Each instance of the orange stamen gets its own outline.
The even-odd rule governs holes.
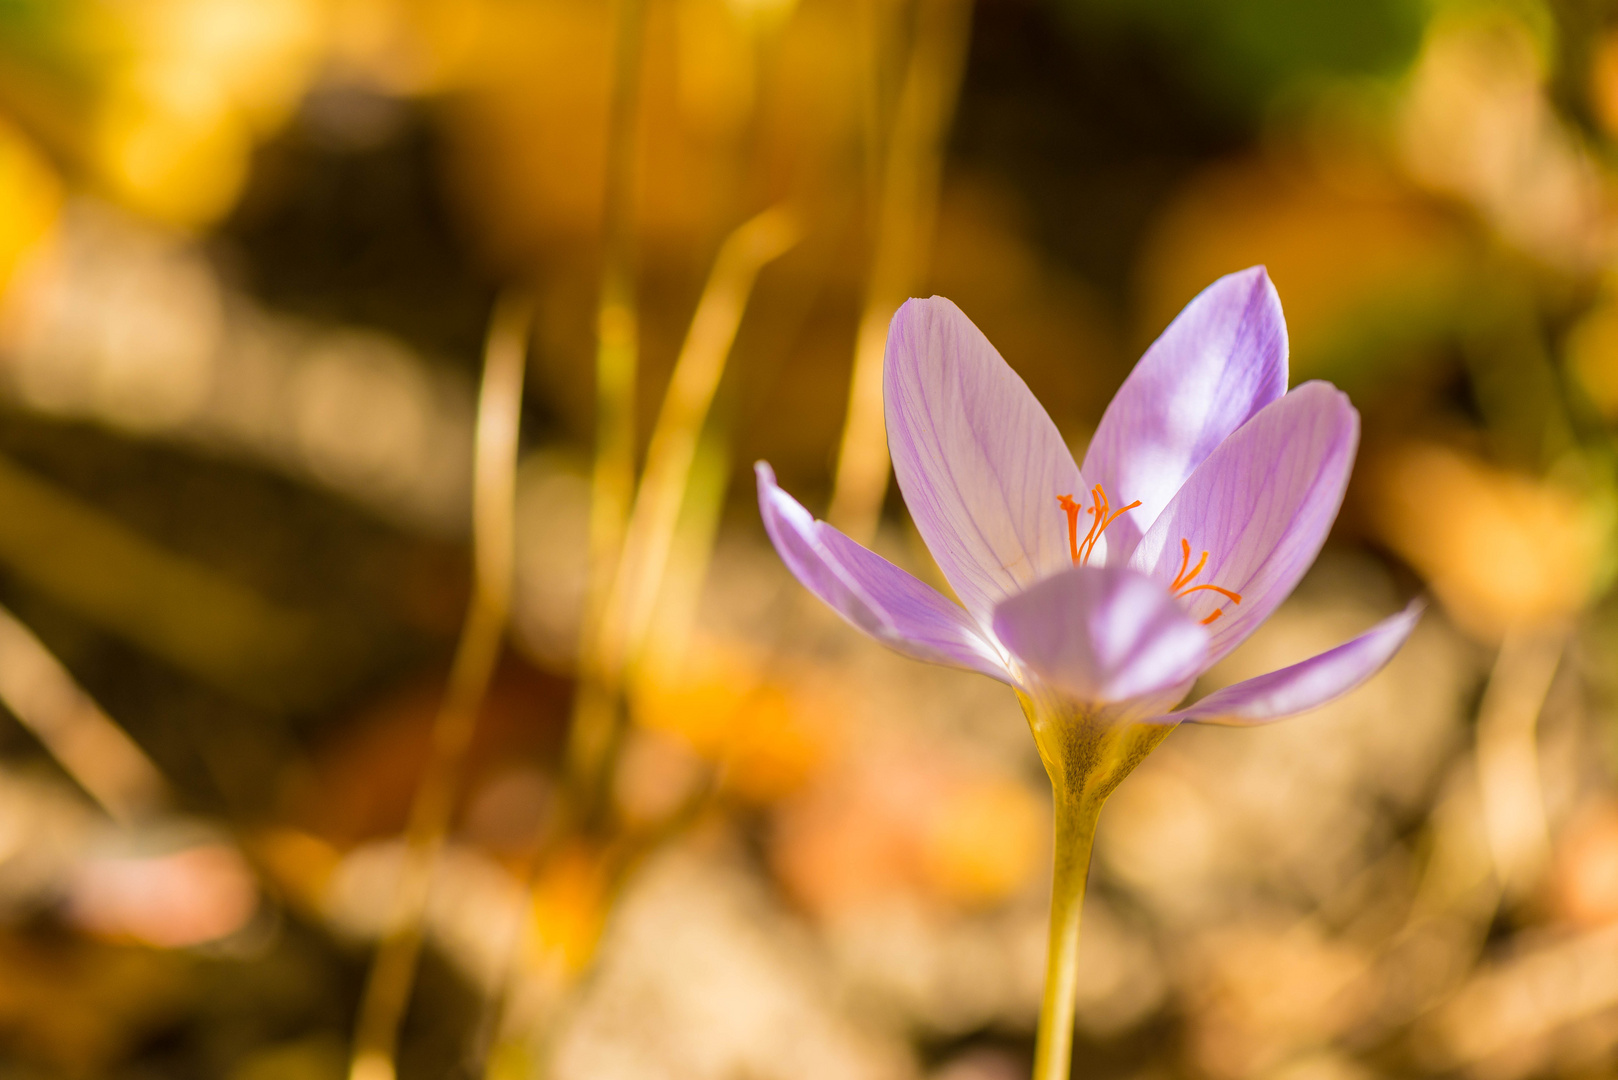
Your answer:
[[[1095,539],[1099,536],[1098,529],[1105,513],[1106,497],[1098,484],[1091,489],[1092,506],[1085,511],[1092,516],[1092,523],[1084,541],[1080,545],[1082,562],[1088,564]]]
[[[1098,484],[1091,489],[1092,506],[1084,509],[1068,494],[1058,496],[1059,507],[1067,514],[1071,557],[1075,565],[1087,564],[1104,532],[1124,513],[1141,505],[1139,499],[1114,511],[1102,485]],[[1077,533],[1078,515],[1081,509],[1092,517],[1092,522],[1084,538],[1080,540]]]
[[[1142,505],[1141,500],[1136,500],[1116,510],[1111,511],[1102,527],[1103,531],[1107,528],[1124,513]]]
[[[1071,557],[1075,565],[1080,564],[1079,545],[1077,534],[1077,519],[1082,507],[1072,499],[1071,494],[1058,495],[1059,507],[1067,514]]]
[[[1181,598],[1193,592],[1203,590],[1211,590],[1219,593],[1238,605],[1242,599],[1240,594],[1216,585],[1208,584],[1204,584],[1191,587],[1178,594]]]
[[[1217,585],[1209,584],[1191,585],[1207,565],[1209,554],[1205,549],[1195,567],[1189,567],[1191,546],[1188,539],[1182,537],[1182,564],[1170,587],[1171,594],[1177,598],[1183,598],[1197,591],[1206,590],[1217,592],[1235,604],[1240,604],[1243,600],[1241,594]],[[1223,614],[1223,608],[1214,611],[1202,620],[1202,625],[1209,625]]]
[[[1088,511],[1094,518],[1083,548],[1083,561],[1087,564],[1092,554],[1096,542],[1100,537],[1104,524],[1106,514],[1110,504],[1102,486],[1098,484],[1092,488],[1092,505]]]
[[[1200,560],[1187,574],[1186,569],[1189,562],[1190,546],[1188,540],[1182,538],[1182,567],[1171,585],[1171,592],[1178,592],[1182,587],[1195,579],[1201,572],[1207,563],[1209,552],[1203,550]]]

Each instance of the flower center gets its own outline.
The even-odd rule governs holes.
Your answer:
[[[1138,500],[1113,511],[1102,485],[1098,484],[1091,489],[1092,506],[1084,508],[1068,494],[1058,496],[1058,504],[1067,515],[1070,540],[1070,552],[1074,565],[1086,565],[1103,533],[1122,514],[1141,505]],[[1092,516],[1090,527],[1082,542],[1077,535],[1078,519],[1081,511]]]
[[[1213,584],[1192,584],[1206,566],[1210,552],[1204,550],[1195,566],[1190,566],[1190,545],[1188,539],[1182,538],[1182,565],[1170,587],[1171,594],[1178,598],[1182,598],[1195,591],[1206,590],[1217,592],[1235,604],[1241,604],[1242,596],[1238,593]],[[1214,611],[1201,621],[1203,625],[1208,625],[1223,615],[1223,607]]]
[[[1086,508],[1072,498],[1071,494],[1058,495],[1058,505],[1067,515],[1071,557],[1074,565],[1086,565],[1102,535],[1122,514],[1141,505],[1139,499],[1114,511],[1102,486],[1098,484],[1091,489],[1092,506]],[[1190,565],[1190,545],[1188,539],[1182,538],[1182,565],[1170,587],[1171,596],[1183,598],[1196,591],[1205,590],[1217,592],[1238,606],[1242,601],[1241,594],[1214,584],[1193,584],[1208,562],[1209,552],[1204,550],[1195,566]],[[1078,520],[1081,512],[1091,516],[1092,520],[1088,531],[1081,541],[1078,534]],[[1219,607],[1201,621],[1204,626],[1210,624],[1222,616],[1224,609]]]

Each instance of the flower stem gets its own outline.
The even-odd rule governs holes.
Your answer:
[[[1077,963],[1081,916],[1095,830],[1103,800],[1065,793],[1058,788],[1055,794],[1055,852],[1046,979],[1040,1015],[1032,1080],[1068,1080],[1077,992]]]

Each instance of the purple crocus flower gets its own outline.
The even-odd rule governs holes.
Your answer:
[[[891,320],[884,374],[886,420],[895,476],[916,526],[960,602],[956,603],[810,514],[778,486],[766,462],[756,466],[763,520],[778,552],[798,580],[858,628],[906,656],[983,673],[1019,689],[1039,736],[1042,716],[1053,711],[1081,718],[1091,728],[1127,722],[1170,725],[1183,721],[1255,724],[1310,710],[1354,688],[1389,661],[1420,616],[1416,604],[1335,649],[1287,668],[1231,686],[1175,710],[1197,676],[1247,638],[1290,593],[1321,548],[1342,500],[1357,447],[1359,417],[1344,394],[1316,380],[1287,392],[1287,337],[1279,300],[1263,267],[1220,278],[1189,304],[1146,353],[1110,403],[1080,469],[1045,410],[977,328],[946,298],[910,299]]]
[[[1359,417],[1343,394],[1322,381],[1287,390],[1286,332],[1278,297],[1262,267],[1221,278],[1190,303],[1145,354],[1107,409],[1080,470],[1047,414],[977,328],[948,299],[910,300],[891,322],[884,371],[886,422],[895,476],[916,526],[957,597],[956,602],[812,516],[778,486],[767,463],[756,466],[763,519],[778,552],[799,581],[860,629],[906,656],[983,673],[1015,688],[1054,790],[1055,843],[1050,948],[1034,1065],[1035,1080],[1069,1076],[1079,925],[1091,846],[1100,810],[1110,792],[1181,721],[1255,725],[1312,709],[1348,692],[1380,669],[1406,640],[1420,614],[1419,601],[1341,646],[1292,666],[1232,685],[1177,709],[1197,677],[1251,634],[1285,600],[1315,558],[1340,507],[1357,447]]]

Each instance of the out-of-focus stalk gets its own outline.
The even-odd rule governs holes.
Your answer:
[[[619,565],[635,483],[635,401],[638,366],[638,326],[635,275],[634,188],[639,109],[641,57],[645,22],[644,0],[618,0],[604,200],[604,257],[597,315],[596,393],[596,443],[589,526],[589,582],[581,637],[580,668],[568,749],[569,766],[580,794],[594,789],[610,751],[619,709],[616,690],[607,684],[596,661],[608,597]]]
[[[110,515],[0,455],[0,560],[9,570],[103,628],[214,685],[272,708],[298,692],[281,681],[303,661],[312,628],[307,615],[279,606],[226,577],[162,547]]]
[[[1565,632],[1512,630],[1504,637],[1479,709],[1476,752],[1484,827],[1502,889],[1508,898],[1520,897],[1530,888],[1549,855],[1550,846],[1537,749],[1537,722],[1564,649]]]
[[[919,282],[927,264],[940,189],[945,143],[965,66],[971,27],[971,0],[920,0],[913,44],[890,135],[883,174],[875,250],[858,331],[848,406],[828,519],[857,541],[866,542],[874,534],[887,484],[890,463],[886,444],[882,396],[882,364],[888,323],[894,311]]]
[[[119,726],[102,711],[37,637],[8,611],[0,607],[0,700],[43,745],[70,776],[116,820],[127,825],[151,814],[168,801],[167,786],[153,763]]]
[[[707,563],[728,474],[722,440],[703,430],[759,270],[798,242],[799,228],[791,213],[780,207],[764,211],[736,229],[724,242],[700,298],[659,413],[622,548],[619,568],[595,636],[586,639],[583,666],[602,721],[614,721],[627,667],[638,662],[654,631],[683,637],[695,606],[694,590]],[[496,1076],[507,1053],[522,1055],[510,1045],[487,1054],[482,1049],[494,1043],[516,969],[512,958],[501,981],[501,990],[486,1010],[475,1054],[485,1058],[485,1075]],[[585,817],[592,808],[588,803],[602,796],[614,732],[599,732],[601,758],[585,764],[593,773],[574,778],[594,784],[575,791],[588,805],[571,809]],[[685,820],[685,813],[616,854],[626,867]],[[530,864],[530,880],[541,869],[558,835],[542,838]],[[669,600],[665,586],[672,576],[683,594],[673,598],[672,616],[659,602]],[[513,958],[522,934],[520,925],[510,932]]]
[[[800,230],[790,212],[779,207],[764,211],[736,229],[724,242],[700,299],[670,381],[648,449],[647,462],[620,548],[618,565],[610,589],[581,652],[582,679],[570,753],[586,814],[603,787],[607,763],[616,736],[625,671],[643,646],[666,569],[680,510],[685,498],[698,441],[759,270],[795,244]]]
[[[636,495],[617,574],[605,610],[601,629],[599,668],[615,679],[633,662],[644,642],[668,563],[676,527],[690,480],[700,436],[759,270],[796,243],[800,231],[790,212],[779,207],[764,211],[733,231],[722,245],[695,312],[672,375],[648,449],[646,466]]]
[[[711,560],[731,475],[731,459],[728,434],[722,425],[711,425],[703,431],[696,447],[683,502],[669,543],[662,583],[657,591],[645,634],[634,660],[634,678],[655,683],[676,681],[690,652],[702,589]]]
[[[392,1080],[395,1076],[398,1027],[409,1001],[422,942],[423,922],[434,871],[450,822],[467,750],[498,658],[509,609],[513,560],[513,514],[519,422],[526,349],[533,321],[532,300],[525,292],[511,292],[502,297],[494,312],[487,341],[475,436],[473,499],[474,588],[450,676],[434,725],[426,770],[415,794],[406,834],[404,861],[392,908],[365,987],[350,1068],[350,1080]]]

